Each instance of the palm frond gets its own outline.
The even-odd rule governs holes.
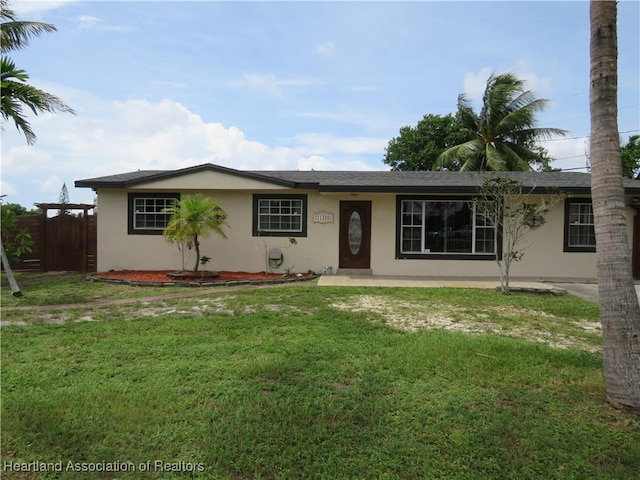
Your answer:
[[[532,171],[531,162],[540,163],[542,160],[539,155],[526,148],[519,145],[507,142],[500,145],[500,151],[501,155],[505,160],[506,170],[511,171]]]
[[[192,237],[196,235],[200,237],[206,237],[212,232],[226,238],[224,231],[224,227],[228,227],[226,211],[222,210],[223,202],[218,201],[211,197],[208,197],[201,194],[186,195],[180,200],[175,201],[173,205],[163,210],[171,215],[170,219],[163,233],[167,239],[175,239]]]
[[[28,107],[36,116],[40,113],[60,111],[75,114],[74,110],[57,97],[34,87],[26,83],[29,77],[25,71],[17,68],[14,61],[3,55],[0,59],[0,93],[1,99],[0,104],[2,116],[5,120],[13,120],[18,130],[24,134],[28,144],[35,144],[36,137],[23,112],[23,107]]]
[[[482,141],[477,138],[446,150],[440,155],[434,165],[434,170],[447,167],[456,163],[460,164],[460,171],[466,171],[481,170],[483,163],[483,151],[484,145]]]
[[[479,127],[479,118],[473,110],[470,100],[463,94],[458,96],[457,112],[457,116],[459,121],[463,128],[465,128],[471,131],[477,131]]]
[[[512,73],[490,74],[483,96],[483,104],[479,114],[475,113],[468,98],[464,94],[458,95],[458,117],[462,125],[476,135],[475,139],[450,148],[441,154],[434,168],[440,168],[455,161],[461,165],[461,170],[531,170],[531,163],[545,164],[550,160],[537,154],[535,141],[566,135],[566,131],[561,129],[536,127],[536,113],[546,109],[549,100],[536,98],[534,92],[524,89],[525,82]]]
[[[507,170],[507,161],[505,157],[501,152],[496,146],[491,144],[487,144],[485,148],[486,170],[499,171],[503,171]]]
[[[508,113],[507,108],[513,97],[523,91],[522,87],[524,82],[518,79],[511,73],[498,75],[492,74],[488,79],[486,88],[483,97],[483,107],[479,116],[484,120],[485,125],[495,124],[496,120]]]
[[[549,100],[546,99],[539,99],[535,97],[535,93],[531,91],[523,91],[514,91],[506,107],[506,111],[515,111],[526,107],[532,104],[542,104],[541,110],[545,107]]]
[[[13,10],[9,8],[7,0],[0,0],[0,20],[2,20],[0,27],[0,50],[3,53],[13,50],[18,50],[27,46],[29,42],[32,38],[41,34],[56,31],[55,25],[40,22],[24,21],[18,20]]]
[[[485,144],[480,140],[474,140],[463,145],[464,148],[461,149],[460,154],[462,162],[461,171],[481,171],[486,170],[486,165]]]
[[[528,131],[535,126],[535,117],[527,108],[522,108],[517,110],[506,113],[502,118],[500,118],[494,126],[494,130],[496,135],[508,138],[514,138],[519,135],[522,131]]]
[[[172,205],[163,211],[171,214],[169,221],[163,233],[166,240],[171,243],[186,243],[194,247],[196,252],[196,260],[194,271],[198,270],[200,255],[200,247],[199,238],[208,236],[212,232],[225,238],[224,227],[228,227],[227,219],[227,213],[222,209],[223,203],[211,197],[200,194],[186,195],[182,199],[174,201]]]
[[[567,130],[548,127],[531,127],[533,128],[520,130],[517,135],[513,136],[514,141],[518,143],[528,142],[542,140],[548,140],[566,136],[569,132]]]
[[[455,162],[459,162],[461,159],[459,153],[461,149],[466,144],[462,144],[450,148],[441,153],[435,161],[433,166],[433,170],[447,169]]]
[[[0,103],[1,113],[4,120],[13,120],[17,130],[23,133],[28,144],[30,145],[34,144],[36,140],[36,136],[31,127],[29,122],[27,121],[22,109],[22,103],[10,96],[2,95]],[[4,93],[4,83],[2,87]]]
[[[28,45],[31,39],[45,33],[53,32],[57,30],[54,25],[40,22],[24,21],[10,21],[1,23],[1,49],[2,53],[23,49]]]

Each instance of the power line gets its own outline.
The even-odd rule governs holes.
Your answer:
[[[537,141],[544,142],[561,141],[577,139],[586,139],[590,138],[590,134],[585,136],[569,137],[553,139],[541,139]],[[634,130],[630,130],[626,131],[618,132],[620,134],[631,133],[640,132],[639,128]]]
[[[564,122],[568,120],[582,119],[586,119],[590,118],[589,112],[585,114],[579,114],[570,116],[543,122],[546,124],[558,124]],[[633,108],[637,108],[640,104],[634,104],[630,105],[618,106],[618,111]],[[573,94],[574,96],[579,94]]]

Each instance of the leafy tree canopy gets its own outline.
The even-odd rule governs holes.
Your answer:
[[[472,138],[472,132],[462,127],[457,115],[449,114],[444,116],[431,114],[426,114],[415,127],[405,126],[400,129],[398,136],[389,141],[383,162],[391,166],[392,170],[409,171],[432,170],[439,155],[449,148],[464,142]],[[456,158],[446,167],[451,170],[460,170],[460,163]]]
[[[20,204],[14,203],[3,203],[1,206],[3,219],[5,216],[14,217],[20,216],[41,214],[43,212],[38,208],[28,209]]]
[[[640,179],[640,135],[634,135],[629,137],[628,143],[621,147],[621,157],[623,172],[623,177],[630,178]]]
[[[17,216],[28,215],[34,212],[29,211],[24,207],[16,203],[10,203],[6,204],[3,202],[4,194],[0,200],[0,232],[2,247],[3,263],[5,270],[8,264],[15,263],[25,252],[31,252],[33,242],[30,235],[25,229],[16,230]],[[20,290],[13,277],[10,281],[14,295],[21,296]],[[6,270],[9,277],[10,267]]]

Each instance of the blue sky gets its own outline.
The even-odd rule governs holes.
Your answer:
[[[29,147],[10,122],[2,127],[2,192],[8,201],[31,207],[34,202],[56,202],[63,183],[68,186],[71,203],[92,202],[95,195],[88,189],[73,189],[74,180],[135,170],[180,168],[209,162],[239,169],[387,170],[382,161],[386,146],[404,125],[416,125],[423,115],[454,113],[458,93],[467,93],[478,105],[489,74],[511,71],[527,81],[527,87],[551,102],[549,108],[538,116],[539,125],[567,129],[569,138],[543,144],[556,159],[555,166],[567,169],[585,168],[589,125],[589,4],[585,1],[485,1],[359,2],[64,1],[34,2],[25,0],[9,2],[20,18],[54,23],[59,31],[34,39],[26,50],[11,53],[19,68],[27,69],[32,84],[64,99],[78,113],[29,117],[39,140]],[[623,142],[640,130],[640,2],[624,0],[618,5],[619,77],[619,128]]]

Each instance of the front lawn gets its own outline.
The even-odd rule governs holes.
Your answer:
[[[4,470],[8,462],[46,462],[53,468],[60,462],[63,472],[12,472],[6,478],[105,478],[310,479],[637,478],[640,461],[640,426],[636,417],[609,408],[604,402],[596,305],[570,296],[547,297],[519,294],[506,297],[492,291],[453,289],[359,289],[290,286],[256,290],[247,289],[180,300],[76,310],[19,312],[22,324],[2,327],[2,462]],[[106,468],[120,468],[119,473],[91,473],[77,469]],[[15,322],[18,312],[7,312]]]
[[[19,298],[13,297],[5,273],[1,275],[2,285],[0,300],[3,307],[75,304],[105,301],[124,298],[149,296],[167,293],[185,292],[185,287],[176,286],[172,287],[133,287],[122,284],[111,284],[87,281],[87,275],[79,273],[44,273],[16,272],[15,277],[24,296]]]

